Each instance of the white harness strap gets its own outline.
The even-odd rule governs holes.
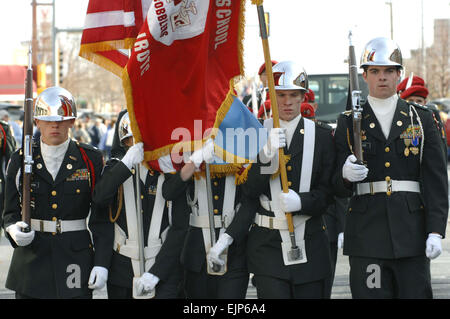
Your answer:
[[[234,217],[235,212],[234,208],[234,204],[236,191],[234,176],[226,176],[225,183],[225,189],[223,202],[222,221],[222,226],[220,230],[221,235],[226,230],[224,226],[226,222],[227,226],[231,222]],[[193,214],[199,216],[208,216],[208,206],[207,202],[206,181],[205,177],[204,178],[196,179],[194,180],[195,186],[193,205],[191,205]],[[202,228],[203,239],[204,239],[205,252],[208,253],[211,247],[210,230],[208,226],[207,228]],[[195,209],[195,201],[197,198],[198,210]]]
[[[309,192],[310,190],[312,171],[314,154],[315,136],[315,123],[312,121],[304,118],[304,138],[303,149],[302,166],[300,180],[299,193]],[[284,264],[289,265],[303,263],[307,262],[304,237],[305,227],[306,221],[312,216],[301,215],[292,216],[293,218],[295,237],[297,245],[302,252],[302,256],[299,260],[291,261],[288,260],[288,252],[291,248],[291,242],[288,230],[282,229],[279,230],[282,241],[281,243],[283,255]],[[270,180],[270,187],[272,200],[269,204],[276,218],[286,219],[285,213],[280,209],[279,202],[279,196],[282,190],[281,185],[280,178]],[[259,199],[263,201],[264,197]]]
[[[135,276],[139,276],[139,255],[137,235],[138,234],[134,185],[133,184],[133,178],[132,176],[124,182],[124,196],[128,234],[128,238],[123,230],[115,222],[115,243],[114,247],[118,253],[131,259],[133,270]],[[167,233],[168,228],[160,235],[163,214],[166,202],[162,196],[162,185],[164,181],[164,175],[162,174],[158,177],[156,195],[149,230],[147,244],[144,248],[145,264],[145,271],[147,271],[153,266],[156,257],[160,250]],[[142,179],[144,183],[148,172],[145,167],[141,171]]]
[[[128,237],[125,241],[125,246],[120,247],[119,254],[121,250],[125,254],[127,249],[134,250],[138,251],[138,235],[136,209],[137,211],[135,199],[136,199],[133,182],[133,174],[123,183],[124,195],[124,200],[126,212],[127,227],[128,233]],[[133,253],[131,259],[132,266],[135,276],[139,274],[139,257]]]
[[[235,211],[235,207],[234,207],[236,191],[235,182],[235,177],[231,175],[226,177],[225,182],[225,187],[223,204],[222,217],[223,222],[222,225],[230,225],[234,217]],[[225,227],[221,227],[220,234],[225,233]]]
[[[145,254],[146,258],[145,263],[145,271],[148,271],[153,265],[155,261],[156,256],[161,248],[162,244],[162,239],[160,238],[160,234],[163,215],[164,210],[165,206],[165,201],[162,195],[162,185],[164,181],[164,175],[160,174],[158,178],[156,194],[151,219],[148,236],[147,246],[145,249],[149,250],[151,257],[147,259],[147,254]]]

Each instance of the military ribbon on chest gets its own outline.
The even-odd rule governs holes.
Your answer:
[[[87,169],[85,168],[81,169],[78,169],[70,176],[66,178],[66,181],[74,181],[89,180],[89,173]]]
[[[422,136],[422,132],[419,125],[415,124],[411,125],[409,125],[407,129],[400,135],[400,138],[403,139],[405,146],[404,154],[405,156],[409,156],[410,152],[416,155],[420,152],[418,147],[420,140]]]

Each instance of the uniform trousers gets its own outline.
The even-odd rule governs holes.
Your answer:
[[[273,277],[264,275],[255,275],[255,279],[257,284],[257,295],[258,299],[321,299],[326,298],[326,280],[322,280],[294,285],[288,280]]]
[[[334,281],[337,259],[337,254],[338,250],[336,241],[332,242],[330,242],[330,246],[331,264],[332,271],[330,276],[325,280],[325,289],[326,299],[331,298],[332,289]]]
[[[16,292],[15,295],[15,299],[38,299]],[[79,296],[72,299],[92,299],[92,293],[89,293],[89,294],[81,296]]]
[[[186,298],[191,299],[245,299],[249,281],[249,273],[245,270],[238,269],[228,270],[223,276],[213,275],[209,275],[204,266],[200,272],[196,272],[185,270],[184,285],[186,294]]]
[[[157,285],[154,299],[174,299],[179,298],[179,288],[180,290],[179,284],[170,282],[161,282]],[[112,284],[108,282],[107,287],[108,299],[132,299],[133,295],[132,288],[122,287]]]
[[[394,259],[385,259],[361,257],[349,256],[350,270],[350,286],[353,298],[358,299],[431,299],[432,295],[430,265],[430,261],[426,256],[422,256]]]

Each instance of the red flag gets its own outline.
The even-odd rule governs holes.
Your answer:
[[[146,19],[135,41],[130,58],[122,76],[133,134],[137,142],[144,141],[145,159],[153,168],[164,171],[174,171],[178,166],[173,166],[174,158],[171,150],[178,141],[185,146],[191,146],[193,141],[200,141],[206,137],[202,135],[206,129],[218,127],[233,102],[235,77],[243,73],[242,48],[245,0],[155,0],[151,3]]]
[[[90,0],[88,6],[84,29],[82,35],[80,50],[79,55],[105,68],[120,77],[122,75],[122,71],[129,59],[128,50],[132,47],[138,32],[141,28],[150,4],[152,0]]]

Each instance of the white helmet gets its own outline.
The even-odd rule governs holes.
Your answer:
[[[132,134],[129,116],[128,112],[126,112],[121,118],[120,122],[119,123],[118,133],[120,142],[121,142],[126,138],[133,136]]]
[[[46,121],[61,121],[73,119],[77,118],[76,104],[74,99],[70,92],[63,88],[59,87],[49,87],[42,92],[37,98],[35,103],[34,112],[34,118],[39,120]]]
[[[308,79],[307,74],[303,67],[299,66],[295,62],[291,61],[283,61],[276,64],[273,68],[273,73],[275,85],[275,90],[301,90],[305,92],[308,90]]]
[[[401,51],[398,45],[392,40],[387,38],[379,37],[374,39],[367,43],[362,54],[361,59],[361,68],[371,66],[397,66],[402,68],[402,56]]]

